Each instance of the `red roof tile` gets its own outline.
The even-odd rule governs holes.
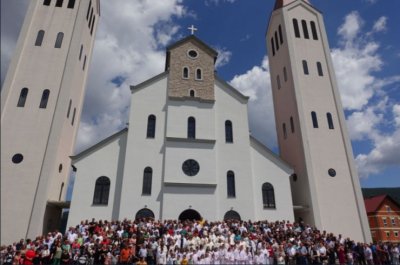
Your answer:
[[[382,202],[383,202],[387,195],[383,194],[385,195],[380,195],[364,199],[366,211],[368,213],[372,213],[377,211],[379,206],[380,206]]]

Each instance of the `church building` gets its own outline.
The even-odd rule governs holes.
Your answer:
[[[350,141],[332,62],[322,15],[308,0],[276,0],[269,22],[266,37],[279,150],[279,157],[249,133],[248,98],[217,75],[215,69],[217,51],[192,34],[166,47],[165,71],[131,88],[131,107],[127,127],[78,154],[71,156],[80,118],[86,83],[100,11],[100,0],[37,0],[30,3],[22,30],[1,93],[1,243],[10,243],[21,238],[31,238],[59,227],[60,216],[63,209],[70,208],[67,226],[74,226],[86,219],[108,220],[141,218],[168,219],[205,219],[210,221],[227,219],[303,221],[324,230],[363,242],[371,242],[371,237]],[[65,201],[70,165],[77,172],[71,202]]]
[[[216,75],[214,65],[217,58],[217,52],[192,34],[170,46],[166,50],[166,66],[164,72],[138,85],[131,87],[131,107],[128,127],[77,155],[72,158],[72,162],[77,171],[68,224],[73,225],[90,218],[113,220],[126,218],[151,217],[157,219],[197,219],[218,220],[227,219],[259,220],[263,219],[278,220],[294,220],[289,178],[294,170],[262,144],[250,135],[247,110],[248,98]]]

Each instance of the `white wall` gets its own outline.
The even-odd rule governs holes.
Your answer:
[[[119,191],[115,192],[118,181],[122,176],[119,170],[123,166],[125,149],[127,141],[127,133],[125,132],[86,156],[82,158],[74,164],[77,169],[68,221],[68,227],[78,225],[80,221],[93,218],[100,219],[112,220],[113,215],[114,203],[117,198],[118,201]],[[93,205],[93,199],[96,180],[102,176],[107,176],[110,180],[110,191],[107,205]]]

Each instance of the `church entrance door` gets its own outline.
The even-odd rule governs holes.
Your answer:
[[[196,211],[191,209],[187,209],[180,214],[178,219],[182,221],[185,220],[201,220],[201,215]]]

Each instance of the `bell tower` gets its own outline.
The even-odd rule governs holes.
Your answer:
[[[7,244],[22,238],[32,238],[49,230],[58,229],[62,208],[69,208],[65,199],[70,167],[70,160],[80,119],[89,65],[92,53],[95,35],[100,15],[100,0],[37,0],[30,2],[13,57],[6,76],[1,93],[1,243]]]
[[[360,186],[347,129],[343,110],[337,85],[323,20],[321,13],[312,6],[309,1],[301,0],[277,0],[270,19],[266,39],[267,43],[274,103],[276,126],[281,157],[294,167],[295,173],[291,179],[291,184],[295,216],[307,223],[314,224],[317,228],[345,236],[360,241],[369,242],[371,238]]]

